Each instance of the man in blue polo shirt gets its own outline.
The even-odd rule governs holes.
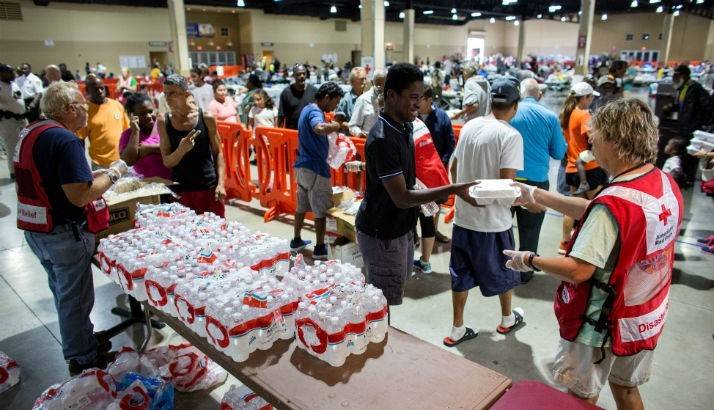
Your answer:
[[[524,153],[524,169],[516,173],[516,180],[545,190],[549,190],[548,174],[550,158],[560,160],[564,157],[566,150],[566,143],[557,116],[552,111],[538,103],[542,95],[538,83],[533,79],[526,79],[521,82],[520,88],[523,99],[519,105],[516,115],[511,121],[511,125],[520,132],[523,139]],[[540,232],[545,212],[532,212],[521,207],[514,207],[511,212],[516,214],[519,234],[519,250],[537,252]],[[529,282],[533,275],[532,271],[521,274],[522,282]]]
[[[344,94],[343,90],[334,82],[323,83],[315,95],[316,102],[305,106],[301,112],[298,122],[298,154],[294,165],[297,182],[297,206],[294,225],[294,237],[290,243],[291,251],[298,252],[305,248],[310,242],[301,238],[301,232],[306,211],[313,211],[316,234],[316,244],[312,254],[314,259],[327,260],[327,248],[324,242],[326,211],[332,207],[332,191],[330,169],[327,161],[329,145],[327,134],[340,131],[340,124],[336,122],[326,123],[324,113],[334,111]]]

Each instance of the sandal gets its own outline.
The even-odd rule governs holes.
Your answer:
[[[455,341],[449,336],[445,337],[443,341],[443,344],[448,347],[454,347],[463,342],[477,337],[479,334],[472,329],[466,326],[465,334],[459,339]]]
[[[504,327],[500,325],[497,326],[497,332],[504,335],[509,333],[514,330],[518,327],[524,324],[524,319],[523,315],[516,310],[512,311],[515,316],[516,317],[515,322],[512,326],[508,327]]]
[[[450,242],[452,240],[445,235],[440,232],[437,231],[435,235],[435,240],[440,243],[444,243],[445,244]]]

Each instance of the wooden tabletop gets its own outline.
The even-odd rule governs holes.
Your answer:
[[[511,380],[501,374],[391,327],[382,343],[371,343],[365,353],[357,356],[351,354],[342,367],[333,367],[297,347],[293,340],[276,342],[270,350],[253,352],[247,361],[238,363],[217,350],[204,338],[198,336],[177,319],[151,308],[153,312],[182,336],[259,395],[280,409],[391,409],[477,409],[488,408],[511,386]]]

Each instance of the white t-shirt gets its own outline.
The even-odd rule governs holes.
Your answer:
[[[680,157],[675,155],[675,156],[670,157],[666,160],[664,164],[663,163],[662,171],[670,174],[674,171],[682,168],[682,166]]]
[[[262,108],[262,109],[254,105],[249,112],[248,117],[254,119],[254,126],[256,127],[260,126],[275,127],[275,117],[278,115],[275,109]]]
[[[194,87],[190,90],[193,95],[196,102],[199,108],[201,108],[204,112],[207,111],[208,107],[210,103],[214,98],[214,94],[212,86],[208,83],[204,83],[201,87]]]
[[[509,168],[519,170],[523,169],[524,158],[522,137],[518,131],[506,122],[496,119],[492,114],[485,117],[479,117],[466,123],[462,129],[454,154],[457,164],[457,182],[465,182],[481,179],[500,179],[500,169]],[[460,227],[479,232],[502,232],[512,228],[512,218],[510,207],[496,204],[479,207],[471,206],[457,196],[455,204],[455,218],[454,223]]]

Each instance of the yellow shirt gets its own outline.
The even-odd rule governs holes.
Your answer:
[[[162,74],[160,69],[155,67],[150,72],[150,78],[153,80],[157,80]]]
[[[120,158],[118,148],[121,134],[125,129],[129,128],[129,121],[126,115],[123,107],[118,101],[107,98],[104,104],[99,105],[89,102],[88,117],[88,121],[87,126],[78,133],[82,139],[89,139],[89,153],[93,163],[103,167],[107,167],[114,161]]]

